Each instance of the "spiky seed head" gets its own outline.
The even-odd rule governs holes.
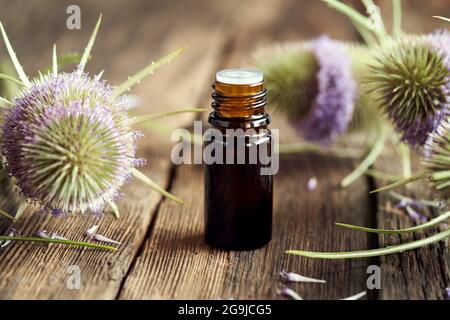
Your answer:
[[[368,65],[364,63],[371,55],[363,47],[332,40],[324,36],[311,41],[303,42],[289,43],[259,50],[254,54],[255,64],[264,72],[266,85],[268,89],[270,102],[276,109],[286,113],[293,122],[301,135],[310,140],[328,143],[333,141],[347,131],[347,129],[360,130],[363,125],[375,123],[370,100],[362,97],[362,89],[357,82],[357,77],[363,74],[362,70],[352,70]],[[356,62],[355,58],[361,60]],[[370,122],[365,120],[371,118]],[[370,116],[366,116],[369,111]]]
[[[385,113],[401,134],[403,139],[414,146],[423,145],[429,134],[435,130],[443,119],[448,116],[450,99],[450,36],[445,33],[437,33],[427,36],[409,36],[388,45],[384,48],[382,53],[377,59],[377,63],[372,66],[372,74],[369,78],[371,86],[377,95],[377,102],[381,109]]]
[[[85,211],[100,212],[106,203],[115,199],[119,194],[119,190],[128,179],[134,166],[141,164],[141,160],[135,159],[136,133],[129,128],[127,111],[128,107],[125,97],[113,98],[111,88],[106,82],[91,78],[87,75],[74,72],[55,75],[50,74],[34,81],[31,87],[27,88],[15,99],[12,107],[7,111],[2,130],[2,140],[1,147],[8,170],[15,179],[22,193],[28,198],[41,204],[57,213],[84,213]]]
[[[424,149],[424,163],[429,172],[429,179],[431,187],[438,199],[447,207],[450,201],[450,119],[446,117],[440,124],[434,132],[430,135],[425,144]]]

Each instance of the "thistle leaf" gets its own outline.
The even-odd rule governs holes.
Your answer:
[[[450,211],[447,212],[427,222],[413,227],[401,229],[380,229],[363,227],[349,224],[340,223],[336,223],[337,226],[358,231],[373,233],[386,234],[396,234],[421,231],[437,225],[450,218]]]
[[[12,62],[22,82],[25,86],[30,86],[31,84],[22,67],[12,47],[5,30],[1,22],[0,23],[0,30],[2,34],[7,50],[10,56]]]
[[[95,27],[90,38],[88,43],[84,51],[77,69],[77,71],[79,74],[83,73],[84,69],[89,57],[95,41],[101,22],[102,18],[102,14],[100,14]]]
[[[97,249],[109,250],[114,252],[118,250],[116,247],[86,242],[77,241],[71,240],[67,240],[47,238],[33,237],[10,236],[0,236],[0,241],[17,241],[28,242],[45,243],[49,243],[64,244],[74,246],[85,247]]]
[[[164,196],[180,204],[184,204],[183,201],[168,192],[151,179],[137,169],[133,168],[132,171],[133,176],[150,187]]]
[[[117,97],[121,95],[130,89],[134,85],[138,83],[143,79],[149,75],[154,73],[155,70],[164,65],[169,63],[176,57],[182,53],[186,48],[181,48],[160,59],[155,62],[153,62],[149,65],[129,78],[121,84],[114,89],[113,96]]]
[[[450,236],[450,228],[431,236],[422,239],[398,245],[375,249],[358,251],[342,252],[318,252],[295,250],[289,250],[285,253],[296,255],[313,258],[324,259],[345,259],[362,258],[379,256],[402,252],[419,248],[424,247],[428,245],[436,243],[445,239]]]

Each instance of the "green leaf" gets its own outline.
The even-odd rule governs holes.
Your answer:
[[[402,252],[419,248],[441,241],[445,239],[450,236],[450,228],[441,232],[429,237],[423,239],[410,242],[398,245],[389,246],[389,247],[367,250],[358,251],[342,252],[318,252],[295,250],[289,250],[285,253],[296,255],[313,258],[324,259],[343,259],[362,258],[379,256]]]
[[[207,110],[208,109],[200,108],[187,108],[183,109],[178,109],[166,112],[153,113],[148,115],[142,116],[137,116],[132,119],[131,123],[134,124],[145,123],[143,122],[151,121],[170,116],[179,114],[195,112],[203,112]]]
[[[79,64],[78,67],[77,72],[81,74],[84,70],[85,66],[87,62],[93,47],[102,19],[102,14],[100,14],[95,27],[92,33],[88,43],[84,51]]]
[[[429,228],[437,225],[450,218],[450,211],[449,211],[427,222],[413,227],[401,229],[379,229],[363,227],[349,224],[340,223],[336,223],[336,225],[345,228],[360,231],[372,233],[387,234],[398,234],[402,233],[422,231]]]
[[[137,169],[133,168],[132,171],[133,176],[150,187],[164,196],[180,204],[184,204],[183,201],[168,192],[151,179]]]
[[[12,62],[22,82],[25,86],[30,86],[31,84],[22,67],[12,47],[5,30],[4,29],[2,24],[0,21],[0,30],[2,34],[7,50],[10,56]]]
[[[395,38],[399,37],[402,33],[402,9],[401,0],[392,0],[393,4],[393,29],[392,33]]]
[[[186,48],[181,48],[160,59],[155,62],[153,62],[149,65],[129,78],[121,84],[114,89],[113,94],[116,98],[117,97],[123,94],[127,91],[134,85],[138,83],[143,79],[149,75],[153,74],[155,70],[164,65],[169,63],[176,57],[182,53]]]
[[[86,247],[90,248],[107,250],[116,252],[118,248],[110,246],[92,243],[86,242],[77,241],[69,240],[64,240],[44,238],[32,237],[10,236],[0,236],[0,241],[17,241],[28,242],[49,243],[64,244],[74,246]]]

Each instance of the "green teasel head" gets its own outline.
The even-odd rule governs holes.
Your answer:
[[[314,123],[325,123],[329,128],[324,129],[327,134],[319,134],[318,142],[331,142],[343,134],[363,131],[367,132],[379,127],[382,120],[376,107],[362,80],[367,74],[368,65],[372,58],[371,53],[365,46],[355,44],[336,41],[323,36],[311,41],[286,43],[258,50],[254,55],[254,64],[264,72],[266,85],[269,92],[270,106],[276,111],[285,113],[291,121],[299,128],[308,127],[307,123],[315,119]],[[303,136],[315,138],[313,135],[303,132]],[[309,131],[316,131],[313,126]]]
[[[400,133],[403,140],[414,146],[422,146],[429,136],[448,115],[450,99],[450,36],[448,32],[437,32],[430,35],[422,36],[405,36],[398,40],[389,42],[383,47],[371,69],[371,74],[368,79],[371,87],[375,94],[377,103],[382,111],[391,121]]]
[[[450,200],[450,119],[446,117],[440,124],[436,130],[430,135],[425,144],[424,149],[424,163],[429,173],[429,182],[438,200],[447,208]]]

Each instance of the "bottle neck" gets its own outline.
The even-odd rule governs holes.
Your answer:
[[[249,85],[243,85],[227,84],[216,81],[213,85],[214,92],[212,94],[213,101],[211,107],[215,110],[209,116],[209,123],[220,128],[265,128],[270,122],[270,118],[265,111],[265,106],[267,102],[267,91],[264,87],[264,82],[261,82]]]

